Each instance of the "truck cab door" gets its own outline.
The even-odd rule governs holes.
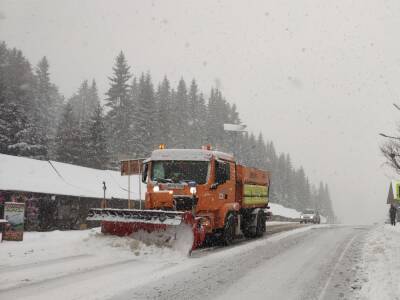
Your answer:
[[[214,186],[217,192],[219,201],[228,202],[235,202],[235,164],[231,162],[226,161],[216,160],[215,163],[215,181]]]

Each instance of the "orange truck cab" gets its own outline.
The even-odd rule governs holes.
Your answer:
[[[207,149],[160,149],[152,152],[151,156],[144,162],[144,168],[142,180],[148,185],[145,200],[145,210],[152,210],[192,212],[194,217],[210,239],[221,241],[225,244],[230,244],[236,236],[254,237],[261,236],[265,231],[266,214],[264,210],[268,207],[270,176],[268,172],[237,164],[232,155]]]

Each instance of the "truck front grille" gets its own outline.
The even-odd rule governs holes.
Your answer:
[[[193,206],[195,206],[197,203],[197,198],[189,196],[174,196],[174,200],[176,208],[179,211],[185,211],[192,210]]]

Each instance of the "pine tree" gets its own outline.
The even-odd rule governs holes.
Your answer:
[[[121,51],[117,57],[113,69],[113,76],[109,78],[111,85],[106,95],[108,96],[106,106],[110,107],[112,111],[113,110],[120,110],[129,106],[129,86],[128,81],[132,76],[130,72],[130,68],[126,60],[124,53]]]
[[[218,115],[218,100],[217,95],[218,91],[213,89],[211,89],[210,96],[208,101],[207,110],[207,122],[206,126],[207,126],[206,130],[207,142],[215,147],[217,145],[220,134]]]
[[[322,201],[323,205],[322,206],[321,213],[326,217],[327,217],[329,222],[334,222],[334,215],[331,200],[329,191],[328,184],[325,183],[323,186],[322,191]]]
[[[98,97],[96,84],[94,79],[91,86],[89,86],[88,80],[84,80],[75,95],[71,97],[69,101],[72,106],[75,117],[78,122],[80,127],[83,128],[88,121],[94,113],[98,106],[100,102]]]
[[[7,86],[7,80],[6,75],[7,77],[6,69],[8,68],[6,68],[8,61],[8,50],[5,42],[0,42],[0,105],[5,103],[7,98],[6,94]]]
[[[204,98],[203,94],[199,93],[197,83],[193,78],[189,91],[188,98],[188,102],[189,128],[188,126],[189,132],[188,145],[189,147],[198,148],[205,144],[206,139],[207,113],[207,109]]]
[[[89,92],[88,107],[89,115],[93,115],[98,109],[98,107],[100,104],[100,99],[98,93],[97,85],[95,79],[92,79],[92,83],[90,87]]]
[[[266,150],[266,168],[271,171],[275,169],[277,162],[277,157],[274,145],[272,141],[271,141],[267,143]]]
[[[173,121],[171,126],[174,136],[174,143],[177,148],[188,148],[189,132],[189,115],[187,94],[187,90],[185,81],[181,78],[178,84],[172,109]]]
[[[195,80],[193,79],[191,83],[187,99],[188,128],[187,146],[191,148],[199,147],[200,142],[199,138],[200,138],[198,130],[199,123],[198,106],[198,88]]]
[[[98,105],[88,122],[87,126],[88,130],[87,143],[87,150],[86,155],[87,159],[86,166],[94,168],[103,169],[107,168],[109,163],[110,157],[107,141],[106,134],[106,130],[104,122],[102,107]]]
[[[37,108],[36,113],[40,115],[35,116],[38,122],[38,126],[44,131],[44,138],[49,141],[53,138],[55,134],[55,130],[58,119],[57,118],[58,111],[62,101],[61,97],[58,93],[57,88],[52,84],[50,80],[49,65],[47,58],[43,57],[39,62],[36,68],[36,98]]]
[[[165,76],[162,82],[158,87],[156,95],[156,101],[155,99],[156,105],[157,115],[155,121],[157,125],[156,132],[156,138],[159,144],[163,143],[168,145],[168,147],[171,146],[171,141],[172,137],[171,130],[173,120],[172,117],[173,113],[172,112],[172,103],[170,85],[169,81],[166,76]]]
[[[195,112],[198,117],[198,125],[196,126],[198,137],[199,135],[199,146],[204,146],[207,142],[207,107],[205,99],[203,93],[200,93],[198,99],[198,103],[196,112]]]
[[[0,148],[2,153],[43,159],[47,157],[47,148],[43,134],[34,118],[35,107],[34,96],[34,77],[29,63],[22,54],[22,52],[16,49],[8,50],[5,43],[1,43],[0,46],[0,109],[0,140],[1,144]]]
[[[133,151],[136,157],[146,157],[152,150],[157,142],[155,139],[157,119],[155,103],[154,90],[150,74],[146,75],[142,74],[139,82],[138,91],[138,95],[137,112],[135,116],[135,130],[132,142],[135,147]]]
[[[54,148],[54,141],[57,125],[61,115],[63,98],[59,93],[57,87],[51,83],[49,69],[49,64],[47,58],[43,57],[39,62],[36,68],[35,73],[35,108],[32,112],[32,123],[35,128],[39,139],[43,142],[43,146],[48,150],[50,156],[53,156]]]
[[[113,69],[113,76],[109,78],[110,82],[110,87],[107,93],[106,106],[110,108],[107,114],[106,119],[108,135],[108,140],[113,158],[114,161],[124,158],[129,155],[129,140],[131,125],[131,117],[130,113],[132,112],[133,108],[132,98],[130,96],[130,88],[128,82],[131,77],[130,68],[128,65],[122,50],[117,57]]]
[[[82,165],[82,155],[83,157],[88,149],[82,149],[82,134],[79,128],[79,124],[74,116],[72,105],[68,102],[65,107],[62,117],[58,126],[57,134],[55,139],[56,151],[56,160],[67,163]]]
[[[51,87],[49,69],[49,64],[46,57],[43,57],[39,62],[36,68],[36,74],[37,84],[36,88],[37,96],[37,105],[38,109],[37,112],[40,116],[37,116],[40,125],[43,129],[45,131],[50,128],[50,124],[51,120],[53,114],[52,109],[53,104],[51,99],[50,92]]]
[[[0,104],[0,153],[7,154],[18,155],[18,150],[14,146],[22,141],[18,138],[24,129],[25,122],[26,118],[22,109],[17,104],[8,102],[4,102]]]

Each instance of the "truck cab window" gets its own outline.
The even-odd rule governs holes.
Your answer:
[[[218,161],[217,159],[215,166],[215,170],[216,174],[215,179],[216,177],[216,183],[221,184],[225,183],[226,181],[230,179],[230,165],[228,162]]]

